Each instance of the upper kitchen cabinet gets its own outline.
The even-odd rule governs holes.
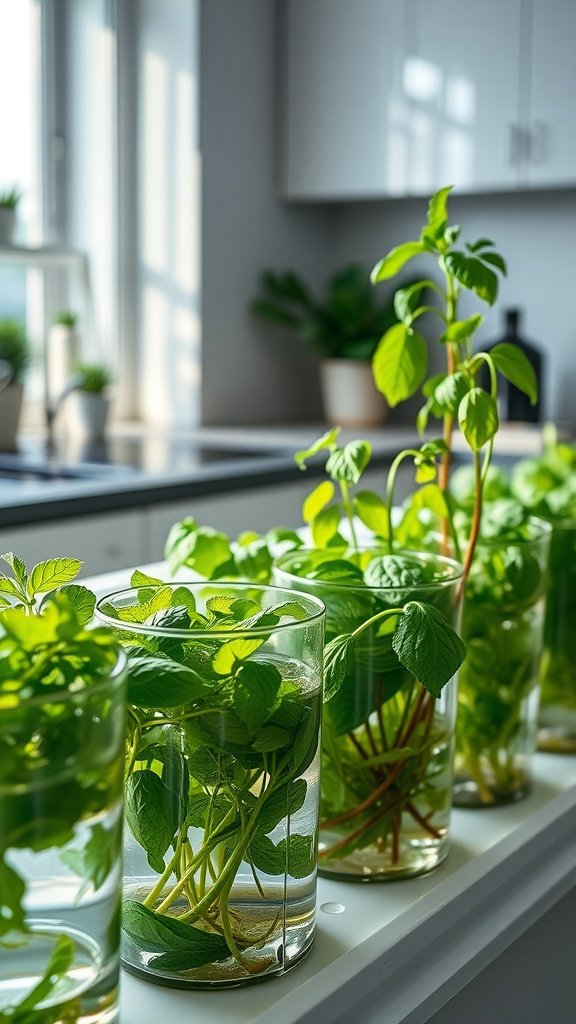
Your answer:
[[[484,0],[480,3],[463,3],[457,0],[309,0],[285,0],[282,9],[285,52],[284,105],[283,195],[290,199],[346,199],[427,194],[450,182],[461,192],[483,192],[576,184],[576,132],[569,130],[574,120],[572,100],[576,93],[576,64],[571,53],[576,35],[576,0]]]
[[[551,187],[576,184],[576,141],[575,118],[576,88],[576,0],[531,0],[528,11],[531,22],[529,35],[531,63],[527,120],[527,139],[525,173],[525,182],[533,187]]]
[[[282,6],[282,42],[285,56],[284,103],[283,192],[289,198],[358,198],[368,195],[404,193],[404,167],[397,150],[405,148],[403,137],[405,114],[401,91],[403,22],[403,3],[394,0],[287,0]]]

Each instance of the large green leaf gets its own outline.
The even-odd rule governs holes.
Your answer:
[[[392,642],[392,646],[400,661],[422,684],[434,697],[438,697],[443,687],[454,675],[464,660],[466,649],[461,639],[434,605],[429,605],[418,602],[409,602],[405,606],[397,622]]]
[[[426,374],[428,359],[426,343],[422,335],[403,324],[399,323],[390,328],[380,341],[372,362],[374,377],[377,388],[384,396],[391,407],[395,407],[400,402],[411,397],[422,383]]]
[[[480,388],[473,388],[463,397],[458,410],[458,416],[460,427],[471,449],[477,451],[496,434],[499,426],[498,412],[496,403],[490,394]]]
[[[376,534],[381,537],[387,537],[388,533],[388,516],[386,504],[375,492],[369,491],[359,491],[354,497],[354,510],[359,519],[370,529]]]
[[[310,523],[315,517],[334,497],[334,484],[330,481],[324,480],[314,488],[304,501],[302,509],[302,516],[305,523]]]
[[[210,693],[215,687],[215,683],[211,683],[193,669],[169,659],[147,655],[128,658],[128,700],[137,707],[148,708],[169,709],[192,703]]]
[[[450,273],[463,285],[489,304],[493,305],[497,297],[498,291],[498,279],[495,273],[476,256],[468,255],[461,251],[453,251],[445,257],[446,266]]]
[[[240,666],[234,677],[234,707],[238,715],[254,734],[269,718],[280,702],[279,693],[282,681],[281,674],[273,664],[251,661]]]
[[[72,558],[52,558],[39,563],[33,567],[29,575],[27,588],[31,597],[37,593],[45,593],[70,582],[77,576],[83,564],[80,560]]]
[[[490,354],[497,369],[513,384],[528,396],[532,405],[536,404],[538,397],[538,384],[534,368],[522,350],[512,343],[502,342],[491,347]]]
[[[158,914],[141,904],[131,900],[125,900],[122,905],[122,929],[141,949],[159,954],[150,961],[150,965],[161,971],[185,971],[225,959],[231,954],[225,941],[221,936],[178,920],[172,916]]]
[[[415,241],[402,244],[394,248],[381,260],[376,264],[371,273],[371,280],[373,284],[394,277],[413,257],[426,251],[424,244],[420,241]]]
[[[163,857],[177,832],[185,820],[187,808],[187,792],[170,788],[154,770],[135,770],[127,779],[125,790],[125,815],[127,824],[135,839],[146,851],[151,867],[160,874],[164,869]]]

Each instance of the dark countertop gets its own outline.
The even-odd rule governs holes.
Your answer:
[[[301,471],[292,459],[295,451],[308,445],[326,428],[310,427],[213,429],[167,433],[136,428],[116,429],[103,443],[82,445],[57,441],[54,450],[47,457],[44,439],[39,436],[23,437],[18,455],[0,455],[0,528],[164,503],[201,495],[210,495],[301,479]],[[358,436],[368,436],[373,444],[373,465],[383,465],[404,445],[416,442],[413,430],[342,431],[343,441]],[[308,469],[311,476],[319,476],[323,471],[323,459]]]
[[[103,443],[85,445],[59,439],[48,458],[44,438],[38,435],[23,436],[18,456],[0,455],[0,528],[165,503],[188,498],[284,483],[303,478],[292,457],[295,451],[309,446],[327,427],[318,424],[302,425],[201,428],[197,430],[167,432],[128,424],[115,427]],[[339,438],[343,443],[357,437],[367,438],[373,446],[373,466],[386,465],[399,450],[420,444],[414,428],[385,425],[379,429],[344,428]],[[496,453],[512,459],[540,450],[539,428],[518,425],[502,428],[497,438]],[[312,478],[323,475],[324,459],[320,458],[307,470]],[[457,435],[454,451],[464,450]],[[15,459],[14,474],[9,470]]]

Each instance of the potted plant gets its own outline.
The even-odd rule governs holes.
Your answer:
[[[74,390],[67,399],[67,413],[66,424],[70,432],[87,440],[101,440],[104,436],[107,424],[110,400],[108,392],[112,379],[111,371],[105,365],[94,363],[78,363],[73,368],[73,378],[77,380]]]
[[[468,291],[492,306],[498,295],[498,273],[506,273],[505,261],[486,237],[458,248],[460,227],[449,225],[447,208],[450,186],[437,192],[429,203],[427,220],[418,239],[396,247],[377,264],[372,275],[374,283],[392,278],[415,256],[433,257],[441,273],[442,283],[426,279],[426,284],[441,303],[423,307],[416,292],[419,284],[396,291],[395,306],[400,321],[384,335],[373,358],[375,380],[391,407],[415,394],[421,385],[425,401],[416,421],[422,433],[431,417],[442,421],[445,450],[441,458],[439,481],[412,501],[404,528],[421,546],[434,519],[440,532],[439,549],[463,555],[465,591],[463,636],[469,651],[463,668],[456,745],[461,755],[458,767],[456,802],[481,806],[518,799],[529,790],[529,755],[534,748],[539,656],[542,641],[544,576],[549,538],[545,524],[524,524],[515,507],[496,503],[489,518],[482,519],[484,490],[499,422],[497,404],[498,372],[536,402],[537,388],[533,367],[520,349],[512,343],[498,343],[487,353],[473,350],[473,338],[484,318],[477,312],[461,320],[458,309],[461,292]],[[453,431],[458,424],[471,452],[473,485],[469,514],[458,518],[450,480]],[[440,340],[446,354],[446,371],[427,380],[427,345],[414,325],[425,311],[440,321]],[[512,656],[513,647],[516,654],[515,671],[500,691],[496,686],[493,655],[498,650]],[[428,521],[420,522],[425,509]]]
[[[523,459],[514,466],[511,475],[511,490],[524,507],[549,522],[552,528],[543,655],[540,667],[541,695],[540,701],[538,743],[540,749],[555,752],[576,753],[576,588],[576,446],[558,442],[556,431],[551,423],[544,428],[544,449],[541,456]]]
[[[0,324],[0,361],[5,365],[6,369],[0,389],[0,451],[16,451],[16,440],[21,411],[23,395],[23,381],[31,359],[31,348],[24,327],[20,322],[14,319],[1,319]]]
[[[16,221],[16,210],[21,198],[21,191],[16,187],[14,187],[0,192],[0,245],[12,245],[13,241]]]
[[[314,598],[264,586],[227,583],[166,584],[136,571],[131,589],[107,596],[98,603],[97,613],[124,644],[128,655],[129,734],[126,773],[126,850],[122,918],[124,967],[147,980],[177,987],[218,987],[239,984],[283,973],[309,951],[314,934],[318,808],[319,733],[322,692],[323,605]]]
[[[49,391],[53,402],[55,402],[64,389],[72,372],[73,366],[78,362],[80,354],[80,338],[77,329],[78,318],[74,312],[69,310],[62,310],[57,312],[48,333],[47,367]]]
[[[378,302],[371,288],[368,275],[361,266],[352,265],[337,272],[328,279],[325,294],[321,299],[317,298],[301,277],[294,272],[276,273],[269,271],[262,275],[260,296],[251,304],[252,311],[260,317],[290,330],[320,357],[321,384],[325,419],[328,423],[338,423],[345,426],[372,426],[383,422],[386,410],[384,401],[375,389],[370,368],[370,361],[381,336],[397,319],[391,302]]]
[[[119,975],[120,905],[123,774],[125,743],[125,655],[108,628],[88,628],[96,599],[83,587],[71,583],[82,564],[75,559],[53,558],[27,569],[20,559],[10,554],[1,556],[12,567],[12,575],[0,574],[0,919],[0,1020],[17,1022],[110,1021],[116,1018]]]

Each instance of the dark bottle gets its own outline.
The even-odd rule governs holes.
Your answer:
[[[540,351],[532,344],[521,337],[519,333],[520,310],[514,308],[505,310],[505,334],[497,342],[513,343],[522,351],[534,368],[538,387],[538,398],[536,404],[532,405],[528,396],[505,378],[499,373],[499,402],[501,419],[507,421],[540,422],[542,418],[542,410],[543,404],[542,395],[544,368],[544,360]]]

